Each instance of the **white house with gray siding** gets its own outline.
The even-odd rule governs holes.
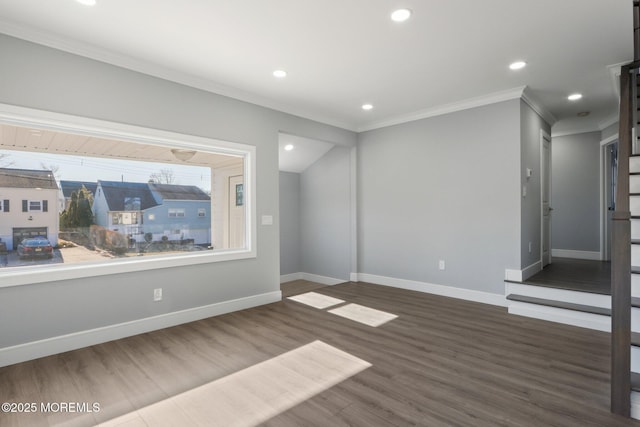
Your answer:
[[[46,236],[53,245],[57,244],[59,229],[59,214],[58,203],[59,189],[52,172],[47,170],[37,170],[0,168],[0,235],[1,241],[5,243],[8,250],[15,250],[17,246],[24,238],[36,236]]]

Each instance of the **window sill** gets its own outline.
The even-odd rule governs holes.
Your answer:
[[[208,251],[204,253],[179,255],[143,257],[124,260],[118,259],[96,262],[78,263],[67,265],[32,267],[26,269],[22,267],[14,267],[0,268],[0,288],[60,281],[91,277],[137,272],[149,270],[169,268],[236,260],[256,258],[255,252],[247,249],[238,250]]]

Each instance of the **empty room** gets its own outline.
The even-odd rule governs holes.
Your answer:
[[[640,6],[633,0],[447,1],[233,1],[0,0],[0,426],[624,426],[639,425],[640,413],[640,147],[637,139],[640,56]]]

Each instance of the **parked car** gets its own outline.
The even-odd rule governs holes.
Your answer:
[[[39,257],[53,258],[53,248],[49,240],[40,236],[35,238],[29,238],[25,239],[18,245],[17,250],[18,255],[20,259],[32,257],[32,258]]]

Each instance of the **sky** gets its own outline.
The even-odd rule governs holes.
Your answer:
[[[152,173],[159,173],[163,169],[171,169],[175,178],[173,184],[198,186],[208,194],[211,186],[211,168],[183,165],[110,159],[41,153],[18,151],[0,150],[0,156],[5,155],[7,156],[0,158],[0,167],[23,169],[43,170],[42,163],[49,169],[53,166],[60,166],[56,176],[57,181],[66,180],[95,182],[99,180],[108,181],[143,182],[148,182]]]

